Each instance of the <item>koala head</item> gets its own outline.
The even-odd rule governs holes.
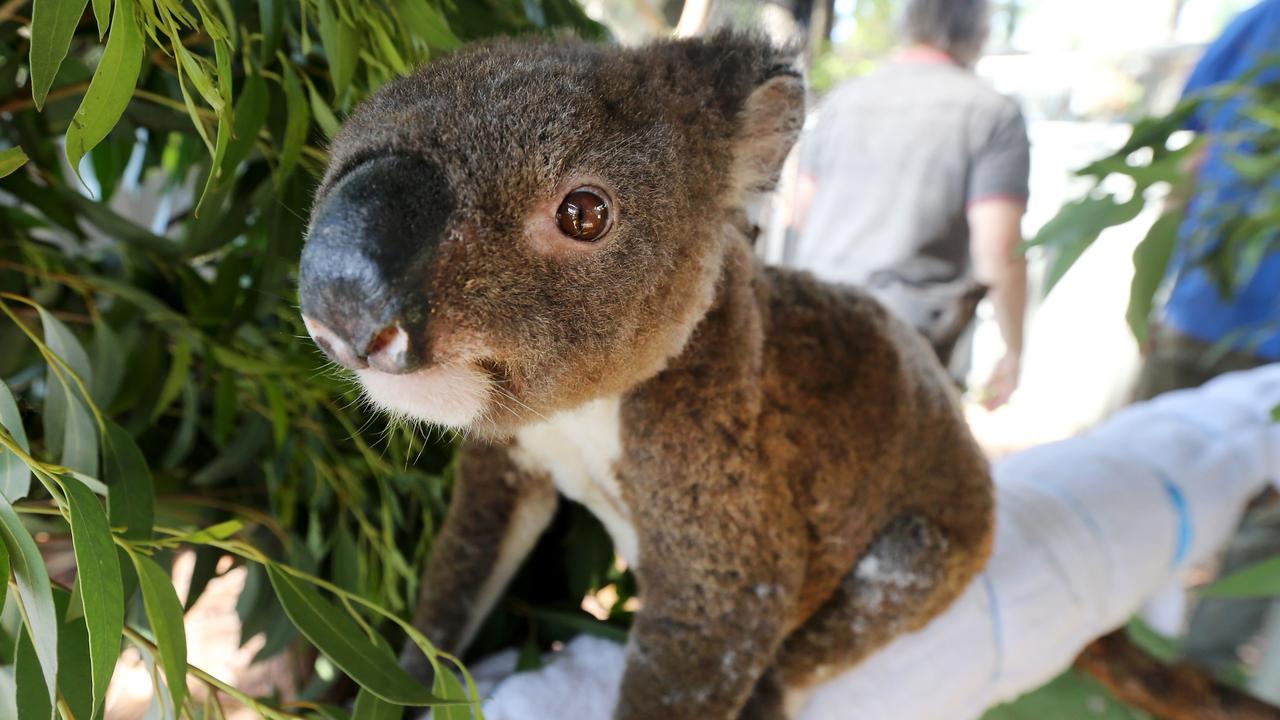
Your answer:
[[[631,50],[572,41],[502,41],[475,45],[446,56],[381,90],[356,110],[333,141],[330,165],[319,189],[301,262],[300,295],[303,317],[315,341],[331,359],[354,371],[370,401],[388,412],[497,438],[551,413],[627,389],[655,374],[681,350],[712,302],[726,243],[743,241],[726,230],[752,194],[771,187],[802,123],[804,91],[789,54],[748,36],[721,34],[706,40],[669,41]]]

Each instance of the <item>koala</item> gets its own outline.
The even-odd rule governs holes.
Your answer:
[[[749,245],[744,207],[773,185],[803,123],[805,90],[790,53],[751,36],[723,32],[706,39],[664,41],[631,50],[563,39],[485,41],[440,58],[374,94],[356,110],[333,140],[330,164],[319,187],[301,262],[298,292],[306,326],[323,353],[352,371],[370,402],[388,413],[455,429],[464,437],[454,495],[425,574],[414,623],[443,650],[462,652],[565,496],[597,515],[638,580],[642,606],[630,633],[617,720],[777,718],[811,685],[848,668],[897,635],[919,628],[948,605],[982,567],[992,545],[993,495],[988,464],[965,424],[953,386],[926,342],[861,290],[824,284],[807,274],[761,266]],[[405,664],[424,670],[411,650]]]

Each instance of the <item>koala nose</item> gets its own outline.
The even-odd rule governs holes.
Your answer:
[[[367,346],[361,349],[352,346],[339,334],[319,321],[303,316],[304,324],[315,342],[328,357],[349,369],[357,370],[369,367],[392,374],[402,374],[416,369],[421,363],[416,361],[410,347],[410,335],[397,324],[384,327],[373,335]]]
[[[361,163],[339,179],[321,200],[314,214],[302,254],[299,281],[300,304],[307,328],[320,348],[333,360],[353,370],[368,367],[392,373],[410,372],[427,362],[428,280],[433,256],[455,201],[439,167],[424,159],[410,156],[383,156]]]

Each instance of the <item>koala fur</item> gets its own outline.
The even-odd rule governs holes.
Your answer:
[[[301,307],[314,336],[330,356],[354,369],[371,401],[390,412],[455,427],[465,435],[455,495],[427,571],[415,622],[440,648],[460,653],[554,513],[560,495],[582,502],[600,518],[637,574],[643,605],[632,631],[616,719],[782,718],[786,696],[854,664],[896,635],[920,627],[950,603],[983,565],[991,544],[993,501],[988,465],[965,425],[952,385],[927,343],[863,292],[758,263],[742,230],[745,203],[772,184],[803,122],[804,87],[787,54],[754,37],[723,33],[704,40],[665,41],[631,50],[566,40],[495,41],[464,48],[381,90],[358,109],[333,141],[331,166],[320,189],[301,271]],[[556,229],[555,212],[565,194],[586,185],[611,200],[612,228],[594,244],[570,239]]]

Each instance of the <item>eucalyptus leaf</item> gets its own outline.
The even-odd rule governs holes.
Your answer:
[[[383,700],[366,689],[362,688],[357,695],[351,715],[352,720],[400,720],[404,712],[404,707]],[[433,712],[433,720],[449,720],[440,714],[445,709],[441,708]]]
[[[385,701],[412,706],[439,704],[441,700],[416,682],[398,665],[394,655],[384,641],[371,639],[351,617],[328,602],[313,588],[271,563],[265,566],[271,583],[281,604],[294,624],[305,637],[362,687]]]
[[[0,178],[6,177],[19,169],[28,161],[28,157],[21,147],[13,147],[4,150],[0,150]]]
[[[190,379],[183,385],[182,398],[182,409],[178,426],[172,437],[171,442],[161,461],[161,465],[164,469],[169,470],[176,468],[185,460],[194,447],[199,419],[199,407],[200,397],[194,381]]]
[[[1136,194],[1122,204],[1109,195],[1098,198],[1089,198],[1067,205],[1055,218],[1045,225],[1031,242],[1029,246],[1048,246],[1055,253],[1043,281],[1043,295],[1047,296],[1059,281],[1099,236],[1107,228],[1125,223],[1135,218],[1144,206],[1142,195]]]
[[[259,132],[265,124],[269,107],[269,95],[266,82],[258,72],[250,72],[245,78],[234,111],[234,137],[221,164],[223,175],[220,182],[226,182],[252,150],[257,140]]]
[[[281,39],[285,17],[286,0],[261,0],[259,5],[262,33],[260,64],[267,65],[275,55],[279,47]]]
[[[92,0],[92,7],[98,29],[98,34],[99,40],[103,39],[106,35],[110,21],[111,9],[111,0]]]
[[[151,537],[151,526],[155,519],[155,487],[151,479],[151,470],[147,468],[147,460],[129,432],[111,420],[106,420],[106,436],[102,442],[102,476],[109,490],[107,505],[111,524],[123,528],[122,537],[133,539],[147,539]]]
[[[283,87],[285,91],[287,115],[282,146],[280,150],[279,163],[277,169],[277,184],[288,178],[297,164],[304,146],[310,122],[310,105],[295,71],[289,62],[282,62]],[[326,7],[329,3],[322,3]]]
[[[432,692],[442,698],[465,702],[467,695],[465,688],[455,673],[449,668],[442,664],[439,671],[434,674]],[[473,720],[472,707],[465,705],[444,706],[433,709],[433,720]]]
[[[154,636],[170,697],[174,708],[181,707],[186,695],[187,649],[182,607],[168,574],[150,558],[131,552],[130,554],[142,592],[145,611]]]
[[[433,48],[444,50],[452,50],[459,46],[460,42],[449,27],[446,18],[428,2],[410,2],[397,5],[396,9],[400,16],[414,34]]]
[[[58,692],[71,711],[71,717],[79,720],[102,716],[102,699],[95,699],[90,638],[85,618],[68,618],[62,623],[59,643]],[[58,602],[57,590],[54,603]],[[120,641],[117,636],[116,650]]]
[[[182,43],[174,43],[175,56],[179,61],[189,80],[203,100],[216,112],[221,112],[224,106],[223,101],[223,96],[210,74],[216,71],[205,58],[191,53]]]
[[[54,696],[46,690],[44,683],[45,677],[40,658],[33,643],[31,632],[24,626],[20,626],[15,649],[14,668],[14,677],[16,688],[16,707],[19,719],[36,718],[57,718],[54,709]]]
[[[161,388],[160,394],[151,416],[153,422],[161,416],[178,396],[189,379],[192,359],[192,349],[190,341],[183,337],[177,339],[172,355],[172,360],[169,371]]]
[[[43,109],[46,97],[68,52],[75,31],[89,0],[40,0],[34,3],[30,28],[31,36],[29,62],[31,76],[32,96],[37,109]]]
[[[7,546],[4,542],[0,542],[0,610],[4,609],[8,587],[8,581],[10,574],[10,564]]]
[[[32,642],[34,655],[38,662],[44,683],[44,696],[52,706],[55,695],[58,664],[57,647],[60,621],[54,602],[48,573],[38,548],[7,499],[0,497],[0,540],[5,544],[16,583],[17,595],[23,614],[24,622]]]
[[[62,465],[89,475],[96,475],[98,459],[97,425],[86,404],[78,383],[63,370],[57,373],[51,364],[46,377],[47,389],[44,418],[45,436],[50,452],[58,456]],[[87,354],[78,340],[64,324],[43,308],[39,308],[46,346],[64,362],[87,388],[93,382]]]
[[[234,121],[232,114],[230,51],[225,41],[214,41],[220,103],[217,108],[218,126],[215,144],[204,188],[198,200],[195,212],[197,216],[213,188],[220,180],[223,170],[223,164],[234,133],[233,125]]]
[[[336,2],[319,2],[318,7],[319,30],[323,47],[332,73],[335,96],[339,100],[345,95],[353,80],[359,56],[360,38],[341,17],[337,11]]]
[[[340,127],[339,121],[323,98],[312,83],[307,81],[307,91],[313,118],[326,139],[331,140],[336,134]]]
[[[106,513],[95,494],[78,480],[63,480],[61,484],[68,502],[73,543],[77,568],[77,582],[83,604],[83,612],[88,632],[90,661],[92,669],[92,707],[96,708],[103,700],[119,654],[121,635],[124,619],[124,601],[120,570]]]
[[[0,448],[0,494],[11,501],[15,501],[25,497],[29,491],[31,476],[30,470],[24,461],[16,455],[4,448]],[[30,452],[30,447],[16,402],[7,385],[0,381],[0,425],[5,428],[18,446],[25,452]]]
[[[105,50],[79,108],[72,120],[66,136],[66,150],[68,162],[78,176],[80,159],[104,139],[120,118],[130,101],[141,68],[144,48],[142,35],[135,19],[135,0],[116,0],[110,32]]]
[[[1176,215],[1163,215],[1156,221],[1133,252],[1134,271],[1126,314],[1126,319],[1134,336],[1140,344],[1146,343],[1154,296],[1164,278],[1176,244],[1177,232],[1182,220]]]
[[[107,408],[115,398],[124,375],[125,354],[118,337],[110,324],[99,318],[94,321],[94,336],[91,348],[93,373],[90,385],[90,393],[100,408]]]

